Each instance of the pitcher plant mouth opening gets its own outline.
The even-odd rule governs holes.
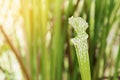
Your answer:
[[[69,23],[75,30],[77,34],[77,36],[71,40],[75,47],[76,51],[76,53],[79,65],[79,69],[82,79],[83,80],[91,80],[91,75],[90,72],[91,74],[90,69],[89,59],[88,50],[88,45],[87,40],[88,36],[86,32],[86,30],[88,27],[88,25],[86,21],[80,17],[76,17],[76,18],[72,16],[73,17],[69,18]]]

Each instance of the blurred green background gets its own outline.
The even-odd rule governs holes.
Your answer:
[[[68,18],[72,16],[77,17],[81,17],[85,19],[88,23],[89,27],[86,32],[87,32],[89,36],[88,40],[89,50],[88,50],[90,62],[91,76],[91,80],[120,80],[120,0],[0,0],[0,80],[82,80],[81,72],[80,72],[77,58],[75,49],[73,45],[70,41],[76,34],[74,30],[68,23]]]

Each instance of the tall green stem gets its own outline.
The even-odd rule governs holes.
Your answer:
[[[58,1],[60,0],[55,0],[54,3],[55,1],[54,7],[55,5],[54,16],[55,23],[54,26],[53,38],[52,47],[52,63],[51,67],[52,65],[51,69],[52,67],[51,71],[52,69],[51,73],[52,72],[51,76],[51,80],[61,80],[62,74],[62,67],[63,55],[64,51],[63,53],[64,49],[64,33],[62,31],[62,24],[61,26],[62,22],[61,23],[62,15],[62,11],[61,13],[62,9],[61,11],[62,8],[61,3],[62,5],[62,0]]]

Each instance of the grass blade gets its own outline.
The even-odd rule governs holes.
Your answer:
[[[116,61],[115,68],[114,76],[113,80],[117,80],[117,74],[118,76],[117,72],[119,67],[120,57],[120,47],[119,45],[119,49]]]

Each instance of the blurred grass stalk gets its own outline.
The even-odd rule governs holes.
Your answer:
[[[11,41],[7,34],[4,30],[0,24],[0,30],[3,34],[8,44],[16,57],[20,66],[22,72],[25,78],[25,79],[29,80],[29,78],[30,80],[29,75],[23,63],[22,58],[20,55],[19,51],[17,50]]]
[[[62,0],[58,1],[59,0],[53,0],[54,2],[54,6],[55,8],[53,13],[54,17],[53,19],[55,20],[54,24],[53,28],[54,26],[53,34],[52,49],[52,56],[51,60],[52,58],[51,71],[52,72],[51,77],[52,77],[51,80],[61,80],[62,74],[62,63],[63,57],[64,47],[63,36],[65,35],[62,35],[62,26],[61,28],[62,24],[61,26],[62,21],[61,23],[62,15],[62,11],[61,13],[62,9],[62,5],[61,7],[63,1]]]
[[[27,36],[27,40],[29,48],[30,57],[31,69],[31,80],[36,80],[38,78],[37,74],[36,74],[38,70],[37,69],[37,65],[36,60],[39,49],[37,48],[40,48],[40,66],[41,72],[40,72],[42,76],[41,78],[44,80],[61,80],[62,76],[62,65],[63,61],[64,45],[64,40],[65,38],[61,37],[64,35],[61,35],[62,31],[61,23],[62,15],[61,17],[62,11],[61,13],[62,6],[61,8],[62,2],[62,0],[61,1],[55,0],[53,0],[55,9],[53,13],[55,21],[54,26],[53,38],[52,47],[52,53],[49,53],[48,55],[48,50],[46,46],[46,38],[48,23],[48,13],[49,9],[48,7],[49,5],[48,0],[39,0],[41,1],[35,0],[31,1],[29,0],[25,0],[27,1],[23,1],[24,11],[23,10],[24,14],[25,25],[25,29]],[[50,55],[52,55],[51,58],[52,59],[50,63]],[[51,70],[51,79],[50,76],[50,68]],[[51,62],[51,67],[50,65]]]
[[[31,79],[32,80],[38,80],[40,76],[40,71],[39,71],[41,68],[41,73],[42,77],[40,77],[44,80],[48,80],[50,79],[49,74],[50,76],[49,67],[50,67],[49,64],[49,60],[48,53],[46,45],[46,38],[48,22],[48,0],[25,0],[25,1],[23,0],[22,5],[24,10],[23,11],[25,25],[25,29],[28,45],[29,52],[30,56],[29,55],[25,55],[30,57],[30,61],[28,60],[30,62],[30,66],[31,72],[30,71]],[[41,61],[38,61],[39,60]]]
[[[114,75],[113,80],[117,80],[117,79],[119,75],[118,76],[118,71],[120,60],[120,46],[119,44],[119,48],[116,60],[115,67]]]
[[[92,14],[90,17],[90,35],[92,35],[90,38],[90,40],[92,44],[90,45],[90,50],[93,50],[89,52],[92,52],[90,53],[92,56],[89,57],[92,59],[91,62],[91,66],[94,70],[93,75],[93,80],[97,80],[97,78],[98,78],[100,74],[99,75],[99,71],[103,71],[102,72],[100,77],[104,76],[104,70],[106,67],[106,60],[109,60],[107,56],[108,56],[106,52],[107,40],[106,42],[109,33],[113,25],[117,20],[114,18],[116,18],[115,13],[117,16],[116,12],[117,13],[119,9],[115,9],[118,8],[118,4],[120,4],[118,0],[108,0],[104,1],[96,0],[94,5],[94,1],[95,0],[91,0],[93,1],[93,4],[91,1],[91,8],[95,6],[95,11],[93,10],[93,13],[92,10],[91,11],[92,13],[89,14]],[[96,59],[96,62],[94,62],[95,58],[94,60],[95,54],[99,55],[98,56]],[[101,67],[102,63],[101,65],[102,60],[104,65],[102,66]],[[93,16],[91,16],[95,14],[95,19],[94,16]],[[94,18],[94,20],[93,22],[92,17]],[[96,53],[95,50],[96,50],[98,49],[98,50]],[[94,29],[93,27],[92,23],[93,25],[94,23]],[[95,65],[93,67],[93,64],[97,64]],[[104,16],[102,16],[103,14],[104,12]],[[94,32],[94,33],[91,32],[95,31]],[[93,38],[91,38],[92,37],[93,35]],[[102,7],[101,5],[102,3]],[[101,32],[102,30],[102,34]],[[94,56],[92,55],[94,54]],[[91,46],[92,45],[92,48]]]

